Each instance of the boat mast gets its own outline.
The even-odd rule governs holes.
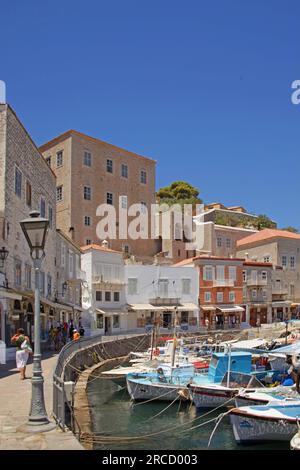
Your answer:
[[[151,337],[151,354],[150,358],[152,361],[154,349],[156,349],[157,345],[158,332],[159,322],[159,318],[157,318],[157,313],[159,313],[155,311],[154,314],[154,319]]]
[[[227,386],[229,389],[230,382],[230,378],[231,362],[231,344],[229,344],[228,347],[228,363],[227,380]]]
[[[176,345],[176,333],[177,321],[178,307],[175,308],[174,325],[173,342],[172,355],[171,362],[171,366],[174,367],[175,363]]]

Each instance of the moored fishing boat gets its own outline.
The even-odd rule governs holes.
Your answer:
[[[127,388],[132,399],[138,400],[156,398],[163,395],[165,400],[174,400],[179,390],[187,396],[189,395],[194,398],[193,392],[196,387],[204,386],[205,387],[221,383],[228,368],[228,354],[222,353],[214,353],[209,365],[208,372],[204,369],[201,373],[193,367],[189,368],[189,364],[175,368],[170,368],[168,373],[160,374],[127,375]],[[243,352],[233,352],[230,356],[231,367],[234,371],[246,373],[251,372],[251,354]],[[168,387],[169,393],[164,395],[164,389]],[[173,393],[170,391],[173,387]]]
[[[235,407],[251,406],[260,405],[265,405],[275,401],[282,402],[300,401],[300,396],[294,388],[295,387],[279,386],[270,388],[250,389],[249,390],[245,389],[239,390],[235,397]]]
[[[236,442],[241,444],[270,441],[290,441],[298,429],[298,422],[300,418],[300,400],[296,403],[286,403],[283,405],[278,405],[278,402],[272,403],[266,406],[254,406],[235,408],[230,412],[230,420],[233,428],[233,432]]]
[[[164,401],[173,401],[180,395],[183,400],[189,400],[189,394],[186,385],[191,380],[195,373],[194,367],[188,364],[182,365],[184,366],[175,367],[168,365],[163,365],[158,369],[156,374],[128,374],[126,378],[128,392],[133,400],[141,401],[156,399]]]
[[[238,394],[240,390],[247,387],[256,388],[263,387],[265,380],[269,381],[274,377],[284,373],[286,366],[284,360],[279,367],[277,359],[276,366],[280,368],[273,369],[272,366],[266,364],[258,368],[252,365],[252,354],[245,352],[232,352],[230,351],[226,354],[219,354],[219,364],[218,362],[219,371],[214,372],[213,368],[215,359],[217,358],[213,357],[210,369],[212,378],[204,383],[202,382],[192,383],[188,385],[192,399],[197,408],[212,408],[223,405],[234,404],[233,398]]]

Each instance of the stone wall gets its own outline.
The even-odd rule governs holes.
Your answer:
[[[15,287],[14,276],[14,265],[16,258],[22,262],[22,277],[21,288],[25,291],[25,264],[32,265],[28,245],[21,230],[20,221],[29,216],[30,211],[39,209],[41,196],[46,200],[46,215],[47,217],[50,204],[53,212],[52,227],[48,233],[46,244],[46,257],[43,262],[42,269],[45,274],[45,290],[47,286],[47,275],[50,274],[52,278],[52,293],[54,289],[56,277],[55,263],[56,249],[56,205],[55,196],[56,178],[42,157],[32,140],[11,108],[7,105],[0,105],[0,155],[1,177],[2,183],[0,187],[0,206],[3,210],[4,217],[0,236],[10,252],[6,264],[6,273],[10,287]],[[22,183],[21,198],[15,194],[15,171],[16,167],[22,172]],[[30,182],[32,193],[32,199],[31,206],[26,204],[26,181]],[[34,274],[32,269],[32,288],[34,285]]]

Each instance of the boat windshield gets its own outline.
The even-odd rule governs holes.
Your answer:
[[[263,387],[263,385],[255,376],[248,374],[241,373],[235,372],[230,372],[229,375],[229,387],[232,388],[259,388]],[[221,384],[223,386],[228,386],[228,373],[227,371],[223,378]]]

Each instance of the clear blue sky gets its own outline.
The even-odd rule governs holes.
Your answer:
[[[300,4],[298,0],[218,0],[214,1],[194,0],[88,0],[84,1],[68,0],[42,2],[37,0],[1,0],[0,52],[0,78],[7,83],[7,98],[37,143],[41,144],[68,129],[73,128],[157,160],[157,188],[176,180],[187,180],[198,187],[205,202],[219,201],[229,205],[243,204],[250,212],[265,213],[279,222],[279,226],[294,225],[300,229],[299,192],[300,168],[300,107],[291,104],[291,82],[300,78]]]

